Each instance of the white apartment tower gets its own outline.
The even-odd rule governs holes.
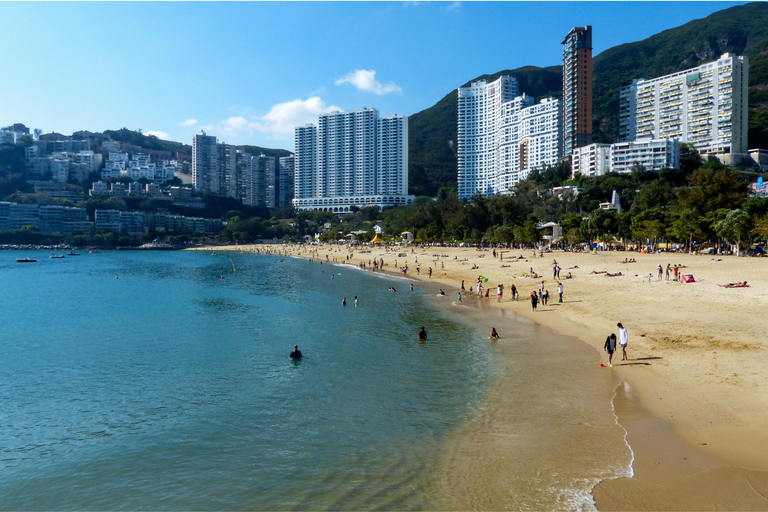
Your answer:
[[[303,127],[297,127],[295,130],[295,159],[294,192],[296,198],[309,198],[317,196],[317,126],[310,124]]]
[[[458,90],[458,183],[460,199],[467,200],[477,193],[487,196],[506,192],[526,178],[532,170],[556,164],[563,154],[562,129],[563,110],[561,101],[553,98],[545,98],[538,104],[534,104],[534,99],[524,94],[518,96],[518,83],[513,77],[502,76],[490,83],[480,80]]]
[[[639,79],[620,89],[620,119],[619,136],[621,141],[672,138],[692,144],[700,153],[747,153],[748,109],[748,58],[725,53],[718,60],[690,69],[649,80]]]
[[[219,195],[221,187],[221,181],[219,161],[219,154],[216,137],[212,136],[208,136],[203,132],[193,137],[192,160],[192,169],[193,185],[196,190],[212,193]]]
[[[408,128],[407,119],[403,116],[392,115],[377,121],[377,159],[375,176],[376,182],[376,193],[388,195],[406,195],[408,184]]]
[[[353,112],[336,112],[320,115],[317,128],[312,125],[296,128],[294,207],[303,210],[317,210],[348,213],[351,207],[406,205],[412,202],[413,196],[407,196],[407,117],[394,115],[380,120],[377,109],[364,108]]]

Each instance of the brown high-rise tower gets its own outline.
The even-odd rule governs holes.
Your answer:
[[[563,93],[564,115],[564,130],[563,137],[565,156],[570,158],[574,149],[592,143],[592,27],[588,25],[584,27],[577,27],[572,29],[563,41]]]

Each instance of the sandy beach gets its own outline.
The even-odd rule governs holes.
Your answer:
[[[491,290],[488,299],[463,293],[463,301],[483,301],[569,336],[575,336],[594,348],[605,367],[600,370],[614,372],[624,383],[614,402],[617,415],[628,432],[627,440],[635,452],[634,477],[601,482],[592,493],[599,510],[674,510],[689,509],[768,510],[768,358],[762,314],[768,304],[768,259],[727,256],[669,254],[651,255],[628,252],[569,253],[557,251],[533,258],[533,250],[504,250],[494,258],[492,250],[434,247],[414,248],[354,247],[330,245],[303,247],[287,245],[254,245],[204,248],[217,251],[270,252],[356,265],[384,259],[383,271],[402,274],[401,268],[408,263],[407,277],[437,283],[454,300],[463,280],[467,289],[483,275],[483,286]],[[628,361],[621,361],[621,350],[614,354],[612,369],[602,348],[608,333],[618,333],[617,321],[629,330]],[[694,275],[695,283],[674,282],[672,272],[658,280],[657,265],[682,265],[681,273]],[[533,313],[529,294],[542,286],[550,293],[550,302]],[[556,260],[564,290],[564,303],[558,303],[558,281],[552,277]],[[747,281],[748,287],[726,288],[719,285]],[[496,285],[504,284],[503,301],[497,302]],[[512,301],[511,286],[517,287],[520,301]],[[625,258],[634,258],[636,262],[624,264]],[[531,268],[539,277],[529,277]]]

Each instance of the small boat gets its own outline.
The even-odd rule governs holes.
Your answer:
[[[28,258],[20,258],[15,261],[22,263],[26,263],[37,262],[37,260],[36,259]]]
[[[80,254],[73,251],[69,251],[71,252],[67,254],[70,256],[79,256]]]
[[[65,258],[65,255],[61,254],[58,254],[52,253],[51,256],[48,257],[51,259],[58,259]]]

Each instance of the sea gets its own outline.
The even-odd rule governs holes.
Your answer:
[[[620,380],[611,372],[599,370],[599,354],[584,344],[473,299],[461,304],[435,294],[435,287],[402,279],[345,266],[283,256],[207,251],[108,251],[56,259],[41,251],[0,251],[0,510],[316,510],[595,509],[589,490],[602,479],[632,475],[632,452],[611,403]],[[503,337],[497,343],[487,339],[491,321]],[[287,357],[296,344],[305,356],[298,362]],[[423,324],[429,339],[420,343],[416,333]],[[37,263],[17,263],[24,257],[37,259]]]

